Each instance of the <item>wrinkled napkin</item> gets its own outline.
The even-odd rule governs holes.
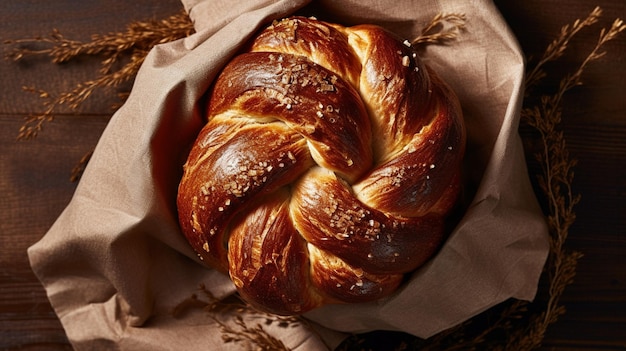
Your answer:
[[[46,235],[28,250],[30,262],[76,350],[102,349],[115,350],[216,350],[241,349],[242,344],[222,342],[220,327],[204,308],[188,308],[182,314],[173,312],[182,302],[199,293],[200,283],[218,299],[232,295],[235,288],[227,277],[202,265],[178,228],[175,203],[176,192],[186,154],[202,125],[202,97],[221,68],[256,30],[268,22],[297,12],[348,24],[376,23],[407,39],[415,38],[426,23],[438,13],[464,13],[467,26],[456,41],[443,45],[429,45],[423,51],[423,59],[449,83],[460,98],[468,131],[466,166],[468,209],[435,258],[413,274],[396,295],[370,304],[324,306],[305,315],[309,323],[287,328],[272,324],[263,327],[293,350],[323,350],[335,348],[349,333],[376,330],[398,330],[426,339],[510,298],[533,300],[548,251],[548,231],[529,181],[521,141],[517,131],[523,92],[524,60],[514,36],[491,1],[355,1],[232,1],[182,0],[196,30],[195,35],[153,48],[141,68],[127,102],[115,113],[100,140],[71,201]],[[243,315],[253,325],[262,321],[263,316]],[[224,316],[222,322],[232,326],[232,316]]]

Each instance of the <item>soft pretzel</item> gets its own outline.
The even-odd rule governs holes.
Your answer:
[[[279,314],[300,314],[327,303],[369,302],[387,296],[397,290],[406,274],[415,270],[432,257],[445,237],[445,222],[459,195],[461,166],[465,145],[465,132],[459,104],[455,95],[421,60],[412,46],[377,26],[365,25],[346,27],[309,18],[291,17],[271,24],[252,39],[251,43],[225,66],[209,91],[206,123],[191,149],[179,187],[177,203],[182,231],[201,259],[207,264],[229,274],[243,299],[264,310]]]

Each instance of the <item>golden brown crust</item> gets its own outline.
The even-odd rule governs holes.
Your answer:
[[[332,72],[300,56],[262,52],[254,52],[240,55],[231,61],[215,84],[209,108],[209,116],[215,116],[228,111],[235,111],[240,115],[265,121],[269,118],[279,120],[307,139],[314,150],[313,156],[318,163],[353,180],[359,177],[372,166],[371,139],[369,118],[357,91],[349,84]]]
[[[391,152],[394,157],[377,166],[369,174],[353,187],[359,200],[383,211],[409,217],[421,216],[431,212],[444,216],[456,201],[456,196],[447,196],[447,202],[441,202],[444,193],[450,193],[449,187],[458,189],[458,176],[465,147],[465,136],[458,102],[449,89],[445,87],[443,82],[430,72],[431,79],[439,84],[432,84],[428,91],[431,96],[427,115],[431,119],[424,118],[416,133],[414,126],[402,145]],[[405,113],[403,119],[410,119],[409,114]],[[437,208],[432,207],[438,202]]]
[[[382,28],[370,25],[362,25],[351,28],[353,37],[358,37],[358,41],[355,43],[362,61],[362,69],[360,79],[360,92],[373,124],[373,133],[382,139],[374,144],[376,157],[383,162],[395,156],[414,134],[420,132],[421,127],[429,123],[433,118],[432,114],[426,112],[430,107],[430,103],[432,96],[432,88],[430,78],[425,66],[409,44],[405,44],[393,37]]]
[[[350,83],[353,87],[358,87],[361,68],[361,63],[355,54],[346,34],[333,25],[313,19],[300,17],[295,17],[276,22],[269,26],[253,40],[250,51],[265,52],[275,52],[306,57],[309,61],[324,67]]]
[[[370,273],[379,274],[405,273],[415,269],[429,258],[437,247],[442,237],[443,229],[443,220],[441,216],[428,214],[419,217],[405,218],[386,213],[366,205],[358,200],[351,192],[348,184],[337,178],[335,174],[324,169],[315,167],[305,174],[294,186],[292,191],[291,212],[295,227],[309,243],[325,251],[333,253],[349,264],[363,269]]]
[[[396,290],[405,274],[418,268],[434,254],[445,236],[445,221],[456,201],[460,187],[460,169],[465,146],[465,133],[459,104],[454,94],[419,58],[413,48],[379,27],[364,25],[349,28],[312,19],[293,17],[272,24],[255,37],[242,53],[231,60],[216,79],[209,94],[207,123],[192,147],[179,188],[178,206],[181,228],[192,246],[206,263],[229,274],[242,297],[255,306],[280,314],[302,313],[326,303],[368,302],[387,296]]]
[[[229,241],[228,259],[230,275],[242,297],[261,308],[269,309],[279,314],[291,314],[309,310],[319,304],[321,298],[311,292],[309,281],[309,260],[306,242],[294,228],[288,211],[289,193],[283,190],[263,198],[262,202],[253,207],[232,229]]]
[[[309,254],[311,262],[311,283],[329,299],[334,299],[325,302],[334,301],[340,301],[353,303],[374,301],[388,295],[398,287],[403,278],[403,274],[372,274],[357,266],[352,266],[347,263],[328,251],[324,251],[309,243]]]
[[[271,123],[254,125],[235,118],[225,119],[217,118],[202,130],[191,152],[185,167],[185,173],[179,186],[178,207],[181,227],[187,238],[204,261],[225,271],[227,267],[226,253],[228,240],[225,234],[234,216],[258,196],[272,192],[296,179],[313,164],[305,140],[282,123]]]

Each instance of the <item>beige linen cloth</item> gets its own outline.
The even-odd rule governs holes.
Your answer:
[[[78,350],[240,350],[241,344],[223,344],[218,326],[203,309],[192,309],[181,315],[173,315],[173,308],[196,292],[200,283],[220,299],[235,291],[228,277],[203,267],[178,229],[175,204],[176,190],[187,151],[201,126],[202,96],[222,66],[253,32],[269,21],[299,12],[340,21],[344,24],[372,23],[381,25],[410,40],[418,35],[421,28],[436,14],[455,12],[467,15],[467,30],[452,44],[427,46],[422,57],[451,85],[460,98],[468,129],[467,167],[471,196],[467,211],[436,257],[413,275],[397,294],[376,303],[322,307],[305,315],[318,330],[314,334],[309,327],[266,329],[294,350],[324,350],[334,348],[348,333],[383,329],[403,331],[425,338],[457,324],[509,298],[533,299],[548,250],[547,230],[528,178],[521,142],[517,130],[523,91],[524,60],[512,34],[492,3],[486,0],[466,1],[408,0],[392,2],[369,0],[319,1],[236,1],[182,0],[198,31],[195,35],[153,48],[142,67],[127,102],[115,113],[100,140],[72,200],[43,239],[27,250],[33,270],[41,281],[74,347]]]

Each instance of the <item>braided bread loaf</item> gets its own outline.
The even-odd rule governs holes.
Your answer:
[[[446,85],[421,61],[412,47],[379,27],[371,25],[345,27],[308,18],[292,17],[272,24],[255,37],[242,53],[231,60],[217,78],[209,93],[207,122],[191,149],[179,187],[178,204],[180,225],[187,239],[204,262],[229,274],[242,297],[253,305],[277,314],[299,314],[326,303],[372,301],[388,295],[398,288],[405,273],[415,270],[433,255],[444,238],[444,220],[454,205],[460,188],[460,168],[465,146],[465,133],[458,101]]]

